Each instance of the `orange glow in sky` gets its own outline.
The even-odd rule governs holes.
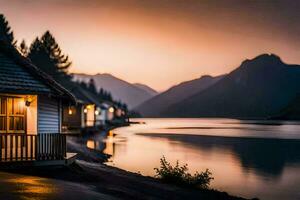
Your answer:
[[[90,74],[103,73],[110,73],[120,78],[133,83],[137,82],[146,84],[160,91],[167,89],[171,86],[206,74],[215,75],[227,73],[238,66],[244,59],[251,58],[263,53],[276,53],[287,63],[300,63],[300,41],[295,41],[296,35],[300,32],[298,26],[295,25],[298,14],[281,5],[263,3],[259,4],[254,2],[250,5],[240,5],[231,1],[224,3],[217,1],[173,0],[175,1],[157,0],[118,0],[114,1],[94,0],[81,1],[77,0],[54,1],[29,1],[6,1],[0,0],[1,11],[7,18],[18,40],[25,39],[28,44],[37,36],[48,30],[52,32],[65,53],[69,55],[73,63],[71,71]],[[279,15],[276,9],[280,10]]]

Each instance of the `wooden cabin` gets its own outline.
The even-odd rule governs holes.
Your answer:
[[[75,102],[75,97],[63,87],[57,83],[49,76],[42,72],[27,59],[20,55],[15,48],[3,41],[0,41],[0,163],[11,161],[34,161],[65,160],[67,155],[66,150],[66,136],[61,134],[62,116],[62,111],[63,105],[71,102]]]
[[[79,133],[92,130],[93,131],[97,131],[105,125],[105,121],[101,117],[104,108],[101,103],[99,99],[95,95],[74,83],[73,82],[73,86],[69,89],[73,95],[77,98],[77,105],[75,106],[69,105],[71,106],[64,106],[63,111],[63,128],[66,133]]]
[[[89,109],[90,113],[93,106],[93,105],[82,92],[82,89],[78,87],[75,83],[72,83],[72,86],[69,86],[69,91],[76,97],[77,101],[75,105],[64,105],[63,110],[62,122],[63,128],[63,132],[68,133],[81,133],[83,129],[87,127],[87,120],[91,122],[91,119],[87,119],[87,112]]]

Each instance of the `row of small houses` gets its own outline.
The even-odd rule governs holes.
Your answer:
[[[126,122],[127,120],[126,115],[126,111],[121,107],[119,107],[112,103],[112,102],[100,100],[96,95],[85,89],[81,87],[77,84],[71,83],[71,85],[67,85],[68,90],[75,96],[76,100],[76,104],[63,105],[62,118],[62,132],[67,133],[76,133],[94,131],[105,128],[105,127]]]
[[[125,115],[124,111],[110,103],[99,100],[96,96],[88,91],[81,88],[76,85],[65,87],[59,84],[21,55],[15,48],[3,41],[0,41],[0,164],[5,165],[14,161],[18,161],[32,165],[66,164],[75,155],[66,152],[66,133],[71,133],[89,129],[96,129],[104,126],[113,120],[118,118],[123,119]]]

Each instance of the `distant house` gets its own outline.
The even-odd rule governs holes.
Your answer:
[[[103,121],[102,123],[106,124],[112,122],[115,117],[115,108],[113,104],[109,102],[104,101],[104,102],[101,103],[102,108],[100,118],[101,116],[101,121]]]
[[[62,113],[63,105],[74,103],[76,100],[74,96],[63,87],[56,82],[49,76],[42,72],[27,59],[21,56],[16,49],[3,41],[0,41],[0,135],[0,161],[16,161],[63,160],[67,157],[65,136],[61,134],[62,122]]]
[[[68,88],[72,94],[76,97],[77,101],[77,105],[65,105],[63,109],[63,131],[67,133],[80,133],[84,130],[85,131],[96,131],[106,126],[107,122],[113,120],[114,116],[113,114],[114,110],[111,105],[111,103],[105,103],[100,100],[97,96],[75,83],[70,83]]]

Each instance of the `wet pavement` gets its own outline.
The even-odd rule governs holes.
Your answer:
[[[27,200],[60,200],[64,200],[68,199],[77,200],[87,199],[91,200],[108,199],[116,199],[109,195],[100,193],[94,190],[94,187],[66,181],[37,177],[17,174],[2,172],[0,172],[0,198],[7,200],[20,200],[18,199]]]

